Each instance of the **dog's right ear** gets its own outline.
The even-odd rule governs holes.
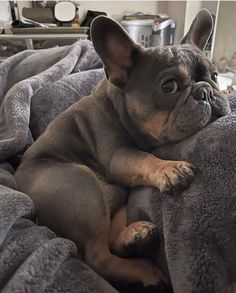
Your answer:
[[[117,86],[123,86],[128,78],[128,73],[130,69],[133,64],[134,57],[138,50],[139,46],[134,42],[120,25],[115,21],[108,17],[102,16],[97,16],[93,21],[91,25],[91,37],[94,47],[96,51],[100,57],[104,65],[106,74],[109,81]]]

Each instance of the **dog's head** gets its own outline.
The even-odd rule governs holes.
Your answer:
[[[122,99],[122,109],[139,131],[145,136],[152,146],[180,140],[192,134],[206,126],[213,118],[222,116],[230,112],[229,101],[220,93],[217,83],[217,71],[215,67],[205,56],[203,51],[212,31],[213,21],[210,13],[206,10],[201,10],[195,18],[188,33],[183,39],[180,45],[158,47],[145,49],[133,42],[129,36],[118,23],[108,17],[100,16],[93,21],[91,31],[92,38],[95,49],[103,62],[107,78],[111,85],[117,92],[115,104],[119,103],[118,99]]]

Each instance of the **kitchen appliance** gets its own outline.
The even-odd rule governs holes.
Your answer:
[[[124,16],[120,23],[124,28],[130,35],[133,40],[142,46],[147,47],[154,47],[159,46],[170,45],[174,43],[175,21],[164,14],[154,15],[147,15],[139,13],[130,15]]]
[[[152,45],[153,46],[159,46],[172,45],[174,42],[175,22],[173,19],[169,18],[163,18],[159,17],[154,20],[153,26]]]

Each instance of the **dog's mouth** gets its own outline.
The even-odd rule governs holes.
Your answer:
[[[225,115],[230,114],[231,111],[227,97],[225,96],[218,90],[212,88],[207,94],[203,94],[201,97],[194,95],[195,93],[191,91],[185,98],[178,106],[178,111],[169,116],[174,116],[172,123],[170,123],[171,127],[167,129],[166,133],[162,133],[162,140],[164,143],[164,138],[167,138],[168,142],[175,142],[183,139],[194,134],[216,120]]]
[[[222,95],[221,92],[214,89],[207,95],[197,98],[189,87],[189,91],[179,99],[173,110],[169,112],[165,119],[160,118],[148,121],[147,125],[151,127],[142,128],[142,133],[144,133],[149,145],[153,147],[157,147],[164,144],[167,144],[179,141],[196,133],[219,118],[228,114],[231,112],[227,97]]]
[[[204,81],[198,82],[193,86],[191,94],[192,97],[201,104],[210,105],[212,113],[212,116],[218,118],[230,113],[230,108],[229,103],[227,97],[222,94],[217,85],[212,83],[212,81],[206,80],[208,81]]]
[[[231,111],[229,103],[227,98],[222,96],[213,96],[212,99],[209,100],[209,103],[211,107],[212,111],[212,116],[216,118],[215,119],[219,118],[231,113]]]
[[[219,89],[218,87],[210,85],[209,83],[203,82],[198,82],[193,90],[190,95],[191,96],[201,104],[208,106],[210,106],[212,114],[211,116],[212,116],[210,120],[211,122],[221,117],[231,113],[231,111],[228,99]],[[198,85],[204,85],[202,88]]]

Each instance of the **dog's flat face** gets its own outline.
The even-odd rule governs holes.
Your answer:
[[[219,117],[229,113],[230,110],[228,101],[220,92],[217,83],[217,73],[216,69],[198,48],[188,44],[159,48],[151,48],[143,51],[137,58],[136,62],[129,74],[129,78],[124,90],[126,94],[125,98],[127,110],[132,120],[143,132],[149,136],[160,145],[167,142],[176,141],[180,140],[192,134],[206,126],[214,116]]]
[[[217,70],[206,57],[202,51],[206,44],[212,29],[212,18],[206,10],[202,10],[196,17],[188,33],[180,45],[151,48],[145,49],[140,47],[132,41],[119,25],[108,18],[103,17],[94,22],[92,26],[92,36],[95,48],[103,61],[108,80],[121,92],[121,103],[125,104],[125,109],[132,122],[142,134],[146,136],[151,146],[156,146],[167,143],[180,140],[192,134],[206,126],[213,118],[222,116],[230,112],[228,100],[220,93],[217,83]],[[97,39],[100,33],[101,38]]]

